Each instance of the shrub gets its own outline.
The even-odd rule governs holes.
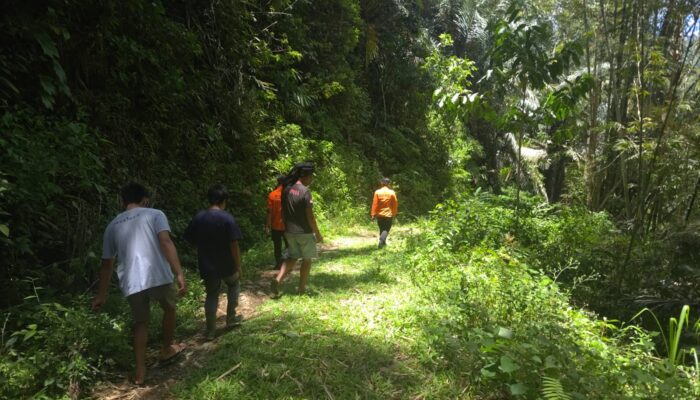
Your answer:
[[[79,394],[81,385],[94,379],[103,365],[108,364],[126,365],[132,353],[128,340],[126,320],[122,314],[112,318],[106,313],[92,313],[89,309],[89,298],[79,296],[66,306],[56,303],[24,303],[6,314],[0,362],[0,392],[7,398],[23,398],[41,393],[49,396],[70,394],[72,398]]]
[[[414,282],[424,293],[425,327],[425,332],[439,353],[437,359],[466,376],[470,376],[479,393],[488,393],[500,398],[513,396],[533,399],[559,392],[573,399],[595,399],[651,398],[686,399],[695,398],[691,381],[686,370],[653,356],[654,343],[651,335],[634,326],[621,328],[588,312],[571,307],[567,296],[553,279],[541,270],[555,271],[568,260],[573,260],[594,270],[599,259],[608,260],[613,257],[604,253],[612,225],[604,215],[549,207],[539,207],[528,198],[524,202],[517,218],[510,198],[476,193],[439,205],[422,227],[423,235],[418,235],[409,246],[415,252],[403,267],[412,269]]]

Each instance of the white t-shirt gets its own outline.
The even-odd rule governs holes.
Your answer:
[[[105,230],[103,241],[103,259],[113,259],[116,255],[118,262],[117,273],[120,287],[125,297],[150,288],[171,283],[175,280],[171,269],[160,248],[158,237],[158,233],[171,230],[164,212],[156,209],[137,207],[120,214],[112,220]]]

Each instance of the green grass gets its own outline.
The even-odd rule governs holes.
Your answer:
[[[218,348],[202,362],[203,368],[194,371],[173,390],[178,398],[218,399],[229,398],[358,398],[435,398],[454,397],[460,394],[460,382],[454,380],[450,373],[438,372],[425,354],[430,352],[422,339],[423,331],[412,310],[418,302],[407,275],[394,267],[398,258],[403,256],[400,228],[392,232],[389,247],[381,251],[376,249],[375,239],[366,228],[355,229],[355,238],[361,238],[335,250],[324,252],[319,261],[313,264],[308,295],[300,296],[294,294],[298,280],[295,275],[282,286],[283,295],[279,300],[266,302],[262,307],[260,316],[245,323],[242,329],[226,335],[218,341]],[[220,380],[216,379],[237,364],[237,370]]]
[[[307,295],[295,295],[299,275],[293,275],[281,286],[282,298],[261,304],[259,316],[246,322],[242,328],[219,337],[216,348],[171,390],[174,397],[184,399],[311,399],[439,399],[566,398],[578,399],[689,398],[689,382],[671,365],[652,357],[649,337],[636,335],[570,307],[552,280],[528,268],[505,250],[476,249],[458,254],[447,251],[444,246],[432,247],[415,225],[398,226],[391,231],[389,248],[377,250],[374,224],[359,226],[323,226],[322,231],[333,245],[312,266]],[[252,278],[256,268],[269,269],[271,249],[266,243],[246,253],[246,264]]]

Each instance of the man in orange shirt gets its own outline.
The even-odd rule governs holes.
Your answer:
[[[380,182],[382,187],[374,192],[373,201],[371,209],[371,216],[372,220],[377,219],[380,234],[378,247],[381,248],[386,245],[386,240],[392,225],[394,216],[396,216],[398,207],[398,201],[395,192],[390,187],[390,180],[387,178],[382,178]]]
[[[289,247],[284,236],[285,230],[285,226],[282,213],[282,193],[284,176],[280,175],[277,179],[277,187],[269,193],[267,200],[267,213],[265,227],[266,234],[271,234],[274,248],[274,254],[276,262],[276,268],[279,268],[284,260],[282,252],[282,242],[284,239],[285,247]]]

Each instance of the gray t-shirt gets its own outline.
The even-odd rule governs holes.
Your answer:
[[[158,233],[170,230],[167,218],[162,211],[154,209],[137,207],[122,213],[115,217],[107,227],[104,234],[102,259],[109,259],[117,257],[119,264],[117,270],[119,285],[125,297],[150,288],[171,283],[175,280],[171,269],[160,248],[158,237]]]

